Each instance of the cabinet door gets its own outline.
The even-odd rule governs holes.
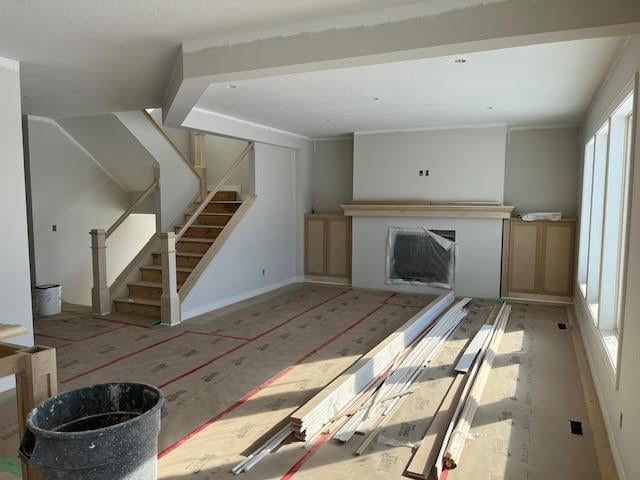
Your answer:
[[[321,219],[307,218],[305,235],[306,239],[305,260],[305,270],[307,274],[314,275],[326,275],[326,267],[327,263],[326,258],[326,219]]]
[[[534,223],[512,222],[510,228],[509,273],[509,292],[518,293],[536,293],[538,289],[537,273],[538,275],[537,262],[540,238],[538,225]]]
[[[541,260],[542,278],[541,293],[548,295],[571,296],[573,288],[574,245],[575,241],[575,223],[547,223],[542,228],[542,251]]]
[[[342,218],[332,218],[327,220],[327,275],[339,277],[350,277],[351,269],[351,224],[349,216]]]

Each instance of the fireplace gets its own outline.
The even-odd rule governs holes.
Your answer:
[[[455,288],[456,230],[431,230],[424,228],[407,228],[389,227],[387,243],[387,257],[386,284],[406,284],[451,289]]]

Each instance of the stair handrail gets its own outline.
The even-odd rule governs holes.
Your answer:
[[[182,160],[188,167],[192,173],[196,176],[196,178],[200,179],[200,175],[192,164],[184,155],[167,134],[157,122],[153,118],[146,110],[142,110],[142,112],[160,134],[168,143],[172,147],[175,152]]]
[[[155,178],[151,184],[144,190],[132,204],[114,223],[110,228],[106,230],[106,234],[105,237],[108,238],[128,217],[145,199],[159,187],[159,179]]]
[[[238,157],[228,168],[222,177],[208,195],[204,199],[193,213],[191,213],[188,221],[186,221],[175,237],[176,242],[180,239],[195,220],[203,211],[218,191],[222,188],[232,175],[235,170],[254,147],[254,142],[249,142],[242,151]]]

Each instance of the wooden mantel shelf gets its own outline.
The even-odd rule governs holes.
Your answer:
[[[407,201],[406,202],[392,201],[388,202],[374,201],[369,202],[360,200],[352,203],[341,205],[346,216],[395,217],[421,217],[444,218],[472,218],[495,219],[510,219],[514,207],[493,203],[481,203],[475,202],[465,203],[461,202],[453,203],[442,203]]]

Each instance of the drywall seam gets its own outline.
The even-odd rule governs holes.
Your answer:
[[[431,127],[425,127],[406,129],[375,130],[357,131],[352,134],[355,136],[360,136],[393,133],[407,133],[429,131],[465,129],[478,129],[507,127],[506,123],[486,123],[482,124],[460,125],[455,125]]]
[[[314,142],[327,141],[340,141],[353,140],[353,133],[349,134],[323,137],[317,137],[310,139]]]
[[[198,307],[182,313],[182,321],[201,315],[256,296],[264,294],[269,292],[301,281],[298,276],[293,276],[284,280],[230,297]]]
[[[580,128],[582,124],[578,123],[564,123],[560,124],[530,125],[518,125],[508,126],[507,129],[510,134],[511,131],[530,130],[538,130],[557,129],[561,129]]]
[[[66,137],[92,161],[94,162],[97,167],[123,191],[127,191],[127,189],[108,171],[104,167],[94,156],[63,127],[55,120],[47,117],[35,116],[31,115],[27,118],[37,121],[50,124],[56,127]]]
[[[198,112],[216,116],[224,120],[228,120],[242,124],[248,127],[263,129],[268,132],[289,135],[304,140],[311,140],[311,138],[303,135],[262,124],[227,115],[200,107],[195,107],[191,110]]]
[[[619,480],[627,480],[627,477],[615,437],[613,434],[613,430],[606,406],[605,398],[595,364],[587,337],[583,325],[585,318],[581,313],[577,303],[580,301],[579,294],[574,295],[573,311],[580,334],[580,337],[587,356],[590,371],[590,375],[594,384],[600,407],[600,412],[604,421],[611,450]],[[590,321],[587,317],[586,321]]]
[[[425,3],[418,3],[396,7],[389,7],[358,14],[345,15],[318,20],[289,24],[284,27],[271,28],[259,31],[247,32],[184,42],[183,46],[184,52],[192,52],[214,47],[227,46],[252,42],[277,37],[288,37],[304,33],[316,33],[331,30],[335,30],[359,27],[372,27],[378,25],[416,18],[432,16],[466,8],[504,2],[509,0],[433,0]]]

